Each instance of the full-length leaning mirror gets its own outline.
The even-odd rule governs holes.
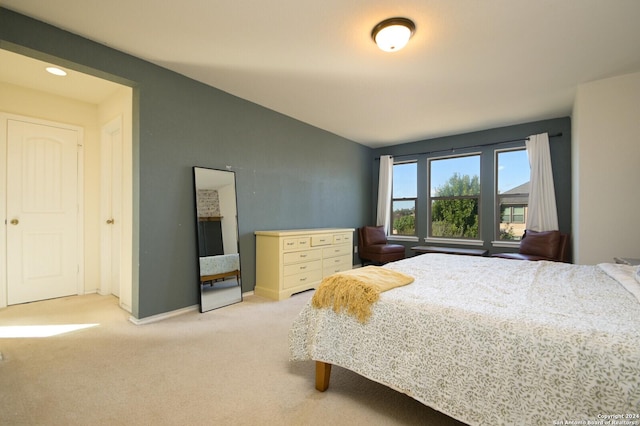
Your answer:
[[[200,311],[204,312],[242,301],[241,280],[238,237],[237,210],[235,180],[235,172],[195,167],[193,169],[196,206],[196,214],[199,266]]]

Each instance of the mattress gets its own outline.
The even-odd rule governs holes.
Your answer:
[[[200,276],[206,276],[220,274],[236,271],[240,269],[239,262],[239,254],[228,254],[226,255],[221,255],[202,257],[199,258],[200,266]]]
[[[433,408],[470,425],[550,425],[554,422],[582,422],[604,420],[603,416],[640,413],[640,303],[628,289],[597,265],[576,265],[544,261],[536,262],[440,254],[425,254],[385,265],[416,278],[412,284],[384,292],[372,309],[372,315],[364,325],[346,313],[336,313],[331,308],[315,309],[308,303],[293,323],[289,338],[291,360],[318,360],[343,367],[404,393]]]

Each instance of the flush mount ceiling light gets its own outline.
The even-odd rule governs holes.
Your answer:
[[[407,43],[415,31],[415,24],[407,18],[396,17],[384,20],[375,26],[372,31],[371,36],[380,49],[387,52],[394,52],[403,48]]]
[[[66,71],[56,67],[51,66],[46,68],[46,71],[54,75],[59,76],[65,76],[67,75]]]

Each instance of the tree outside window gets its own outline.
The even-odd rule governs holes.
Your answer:
[[[497,177],[496,196],[497,210],[496,208],[497,236],[498,240],[507,241],[519,241],[524,233],[528,206],[530,171],[529,161],[526,149],[520,149],[496,151],[496,171]]]
[[[472,239],[478,239],[480,234],[479,226],[480,220],[479,204],[480,200],[480,153],[472,155],[434,159],[429,161],[430,200],[430,224],[429,237]]]
[[[416,218],[417,182],[417,163],[414,161],[393,164],[393,176],[392,199],[391,207],[392,211],[392,235],[412,236],[416,236],[415,216]]]

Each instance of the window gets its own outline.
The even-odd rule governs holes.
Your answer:
[[[392,235],[415,236],[416,234],[415,220],[416,214],[417,186],[417,162],[405,162],[393,164],[393,176],[392,199],[391,210],[392,208]]]
[[[522,224],[525,223],[525,205],[509,206],[504,204],[504,201],[501,207],[501,224],[504,223]]]
[[[496,163],[497,185],[496,190],[497,216],[497,239],[504,241],[520,241],[524,232],[528,205],[530,172],[529,162],[526,149],[508,150],[496,151]]]
[[[480,235],[479,231],[480,215],[479,211],[480,195],[480,154],[473,154],[464,156],[441,158],[429,160],[429,180],[430,184],[429,209],[429,237],[478,239]]]

